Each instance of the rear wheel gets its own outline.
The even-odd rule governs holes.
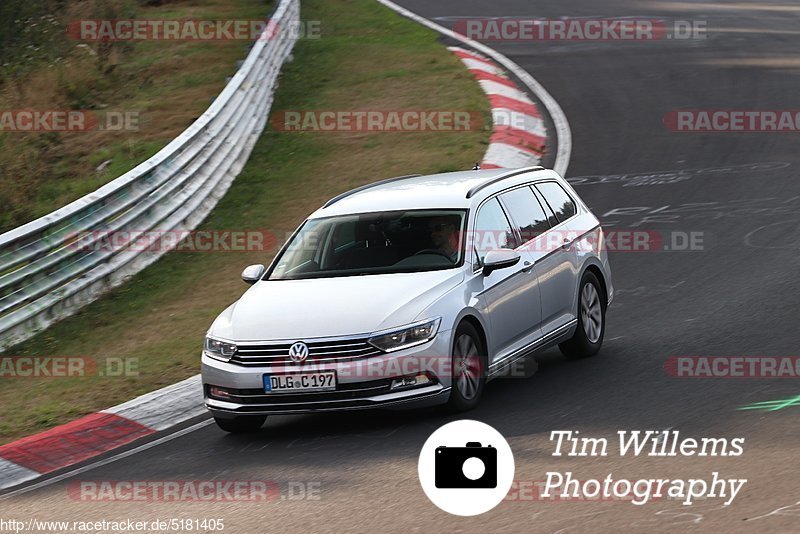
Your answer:
[[[486,382],[486,359],[485,352],[481,338],[476,329],[470,323],[462,322],[456,330],[454,337],[452,365],[452,387],[448,407],[453,411],[459,412],[472,409],[478,404]]]
[[[230,433],[241,433],[254,432],[260,429],[266,420],[266,416],[244,415],[246,416],[237,416],[231,419],[214,418],[217,425],[223,430]]]
[[[592,356],[600,350],[604,337],[606,308],[607,304],[602,297],[603,293],[597,277],[591,272],[587,271],[583,276],[579,292],[578,315],[578,324],[574,336],[559,345],[560,350],[567,358],[574,359]]]

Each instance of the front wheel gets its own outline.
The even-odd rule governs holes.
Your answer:
[[[246,416],[237,416],[231,419],[214,418],[216,423],[220,429],[230,433],[241,433],[254,432],[260,429],[267,417],[265,416],[244,415]]]
[[[448,405],[449,409],[456,412],[467,411],[477,406],[483,391],[486,380],[486,357],[480,335],[471,324],[465,322],[460,324],[456,330],[454,337],[452,365],[452,387]]]
[[[607,304],[602,297],[603,293],[597,277],[591,272],[587,271],[583,276],[580,287],[578,309],[578,324],[573,337],[559,345],[559,349],[567,358],[574,359],[589,357],[597,353],[601,348],[604,336],[606,308]]]

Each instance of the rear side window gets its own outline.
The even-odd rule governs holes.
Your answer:
[[[481,206],[476,219],[473,244],[477,252],[480,264],[482,264],[485,256],[489,251],[499,249],[514,249],[516,245],[513,231],[501,206],[496,198],[492,198]]]
[[[554,212],[559,221],[562,222],[576,214],[577,210],[573,201],[561,186],[555,182],[546,182],[535,184],[535,186],[545,199]]]
[[[545,211],[547,216],[548,221],[551,227],[556,226],[559,222],[552,210],[538,190],[532,189],[534,192],[538,201]]]
[[[516,226],[522,239],[522,243],[528,242],[549,229],[550,227],[545,213],[539,202],[530,188],[526,186],[509,191],[500,195],[503,203],[507,208],[510,216]]]

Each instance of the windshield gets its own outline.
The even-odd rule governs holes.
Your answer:
[[[383,212],[340,216],[308,220],[297,233],[277,260],[268,276],[268,280],[302,279],[436,270],[452,268],[462,264],[462,239],[466,210],[415,210]]]

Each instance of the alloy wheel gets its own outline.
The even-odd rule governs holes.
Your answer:
[[[454,373],[456,380],[456,386],[462,396],[465,400],[471,400],[475,398],[479,390],[481,367],[481,358],[479,354],[477,346],[471,336],[463,333],[457,340],[455,344],[454,365]]]
[[[586,283],[582,289],[581,300],[581,312],[583,328],[589,342],[595,343],[599,340],[602,330],[602,323],[603,319],[600,299],[597,291],[595,287],[592,283]]]

